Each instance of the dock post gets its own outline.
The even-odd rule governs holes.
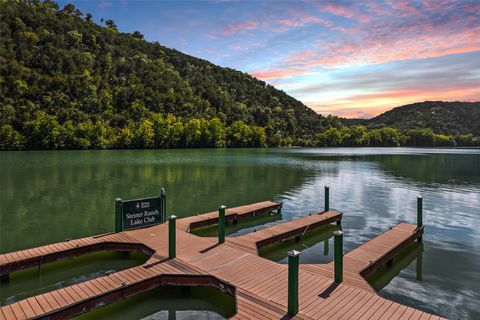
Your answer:
[[[122,218],[122,214],[123,208],[122,199],[120,198],[116,198],[115,201],[115,232],[119,232],[123,231]]]
[[[222,205],[220,206],[219,207],[219,216],[218,235],[218,243],[221,244],[225,242],[225,212],[226,206]]]
[[[417,227],[420,228],[423,226],[423,197],[419,195],[418,197],[417,195]]]
[[[325,192],[325,201],[324,203],[325,211],[329,211],[329,186],[325,186],[324,188]]]
[[[166,205],[166,192],[164,187],[162,187],[161,190],[161,202],[162,208],[161,206],[162,216],[162,222],[166,222],[167,218]]]
[[[335,283],[339,283],[343,282],[343,232],[339,230],[338,230],[334,232],[334,273]]]
[[[419,248],[418,248],[416,260],[416,280],[418,281],[422,281],[422,277],[423,261],[423,243],[421,243]]]
[[[299,276],[299,258],[300,252],[296,251],[297,250],[293,250],[288,252],[288,313],[291,317],[298,313],[299,305],[299,300],[298,296],[299,296],[298,290]]]
[[[176,220],[177,216],[173,215],[169,217],[169,259],[172,259],[176,257]]]

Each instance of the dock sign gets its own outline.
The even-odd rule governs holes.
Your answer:
[[[159,224],[164,222],[164,206],[162,196],[158,197],[146,198],[121,201],[121,216],[122,230],[134,229]]]

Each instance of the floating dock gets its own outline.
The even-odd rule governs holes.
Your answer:
[[[176,220],[145,228],[67,241],[50,245],[0,255],[0,272],[3,278],[8,278],[9,273],[25,268],[100,250],[142,251],[151,258],[142,265],[113,273],[74,285],[31,297],[0,308],[0,319],[61,319],[71,317],[160,286],[184,285],[193,286],[212,286],[234,297],[236,302],[236,313],[232,319],[438,319],[440,317],[382,298],[368,284],[364,278],[388,262],[405,247],[423,236],[423,228],[416,225],[401,223],[343,256],[344,282],[335,281],[334,263],[326,264],[300,265],[297,275],[297,309],[291,314],[291,294],[289,266],[277,263],[258,256],[258,249],[270,244],[303,235],[316,228],[341,221],[342,213],[329,210],[276,225],[238,237],[226,237],[224,242],[212,237],[200,237],[189,233],[193,229],[223,222],[218,212],[214,212]],[[281,203],[268,201],[226,210],[225,220],[235,222],[256,215],[269,213],[281,209]]]

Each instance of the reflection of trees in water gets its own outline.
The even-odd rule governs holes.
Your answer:
[[[392,259],[392,262],[387,264],[381,268],[373,274],[366,279],[372,287],[377,291],[379,291],[390,283],[401,271],[407,267],[415,260],[416,262],[416,277],[417,281],[421,281],[422,276],[423,248],[423,244],[419,243],[413,243],[408,247],[403,250],[399,255]]]
[[[109,272],[122,270],[136,266],[145,263],[150,257],[142,253],[136,252],[124,252],[101,251],[99,252],[91,253],[65,260],[61,260],[32,267],[11,273],[9,280],[1,283],[0,305],[8,304],[53,290],[65,287],[102,276]]]
[[[364,160],[373,161],[377,162],[381,169],[390,175],[406,179],[413,180],[413,182],[424,183],[463,185],[480,184],[480,155],[463,155],[457,154],[453,155],[447,154],[437,154],[433,155],[388,155],[365,157],[360,157]]]
[[[335,155],[304,153],[291,153],[282,155],[297,158],[306,161],[320,161],[325,162],[354,161],[373,162],[379,166],[386,174],[404,179],[407,179],[422,183],[457,184],[476,184],[480,183],[480,154],[421,154],[411,155],[403,154],[361,155]]]
[[[301,185],[308,177],[308,171],[292,166],[256,160],[241,152],[233,155],[209,150],[188,152],[179,150],[166,153],[159,151],[128,151],[23,153],[9,154],[10,159],[2,162],[2,192],[0,196],[2,209],[1,238],[1,248],[2,252],[78,237],[112,231],[114,226],[113,198],[120,197],[125,199],[159,194],[161,186],[167,187],[167,210],[180,216],[216,210],[220,203],[231,207],[247,203],[265,200]]]
[[[77,320],[100,319],[168,319],[209,319],[223,319],[231,317],[235,312],[235,299],[215,288],[205,287],[165,286],[167,287],[159,287],[116,302],[84,314],[76,318]]]

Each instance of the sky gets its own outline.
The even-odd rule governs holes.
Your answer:
[[[237,69],[269,83],[301,101],[319,113],[354,118],[369,118],[400,105],[428,100],[461,101],[480,101],[480,0],[450,0],[276,1],[232,1],[228,0],[196,1],[136,1],[132,0],[84,1],[60,1],[60,6],[71,2],[84,13],[91,13],[97,23],[102,18],[114,20],[121,32],[141,31],[147,41],[157,41],[163,45],[212,62],[221,66]]]

